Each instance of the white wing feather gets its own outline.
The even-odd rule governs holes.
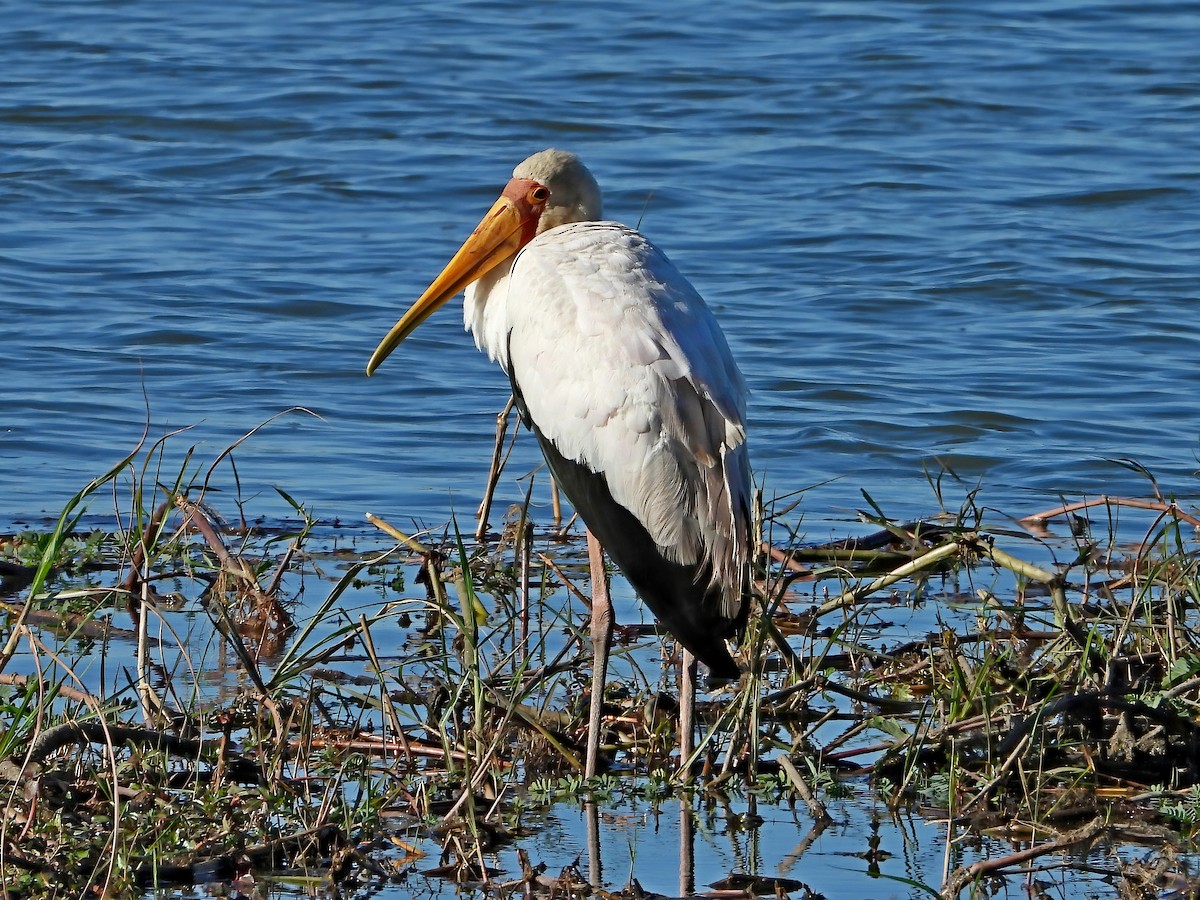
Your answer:
[[[714,581],[727,590],[726,609],[737,610],[748,547],[750,484],[745,442],[745,385],[720,328],[700,296],[664,255],[638,233],[612,222],[587,222],[561,226],[536,237],[517,257],[510,271],[488,277],[468,290],[464,315],[478,345],[515,377],[532,420],[564,456],[605,475],[612,497],[637,516],[667,558],[687,565],[710,559]]]

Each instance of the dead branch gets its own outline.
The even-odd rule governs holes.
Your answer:
[[[969,866],[958,868],[953,872],[943,888],[941,896],[947,900],[952,900],[979,879],[1048,854],[1070,849],[1078,844],[1093,840],[1105,831],[1108,826],[1104,817],[1099,816],[1075,830],[1061,833],[1054,839],[1002,857],[977,861]]]
[[[1176,518],[1200,528],[1200,518],[1185,512],[1174,502],[1133,498],[1102,496],[1091,499],[1065,504],[1017,519],[1017,524],[1036,535],[1043,536],[1048,534],[1045,525],[1049,520],[1081,510],[1098,506],[1113,506],[1155,511],[1173,514]]]

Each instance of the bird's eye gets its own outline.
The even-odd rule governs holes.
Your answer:
[[[550,198],[550,191],[545,187],[540,185],[533,188],[529,193],[529,199],[536,203],[546,203]]]

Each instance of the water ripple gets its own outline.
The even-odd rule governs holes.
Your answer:
[[[754,463],[777,493],[816,483],[803,505],[816,513],[862,506],[861,488],[899,515],[926,512],[934,502],[925,473],[947,464],[969,485],[981,480],[994,506],[1025,506],[1043,495],[1144,490],[1138,476],[1106,459],[1139,458],[1179,495],[1195,496],[1200,330],[1194,312],[1200,253],[1200,87],[1195,23],[1186,5],[1068,2],[959,5],[820,4],[801,15],[772,3],[655,7],[624,2],[545,5],[518,19],[493,4],[304,3],[283,16],[266,4],[64,3],[7,9],[0,118],[8,152],[0,172],[0,303],[6,322],[0,448],[0,518],[52,510],[137,441],[149,411],[152,432],[203,422],[188,438],[217,451],[279,410],[305,405],[324,417],[286,416],[247,444],[238,471],[265,496],[278,483],[332,517],[391,509],[435,522],[474,503],[507,385],[462,333],[456,307],[431,320],[375,380],[361,375],[373,344],[467,233],[522,155],[550,143],[578,149],[601,178],[611,215],[643,226],[714,304],[751,383]],[[537,448],[521,440],[512,472],[537,469]],[[522,496],[516,473],[501,489]]]

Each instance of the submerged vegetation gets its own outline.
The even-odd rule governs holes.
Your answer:
[[[737,796],[748,812],[726,828],[752,828],[757,803],[791,804],[806,830],[799,855],[829,826],[844,798],[868,795],[881,811],[916,810],[945,834],[941,879],[916,880],[868,838],[859,866],[911,895],[989,894],[1060,871],[1093,872],[1125,897],[1196,894],[1200,881],[1189,869],[1200,826],[1200,588],[1194,515],[1161,496],[1151,478],[1146,499],[1099,498],[1012,519],[984,509],[971,491],[955,504],[944,503],[945,477],[931,481],[940,512],[924,521],[893,522],[866,497],[859,536],[817,547],[804,540],[792,497],[762,507],[757,609],[741,651],[742,681],[708,691],[698,711],[703,733],[690,760],[677,758],[674,648],[649,626],[621,621],[602,738],[610,772],[589,782],[580,776],[589,679],[586,570],[581,550],[561,523],[533,521],[528,502],[511,512],[501,533],[404,535],[380,518],[358,530],[326,526],[285,493],[295,518],[268,526],[248,520],[240,496],[213,490],[232,455],[199,467],[189,454],[165,482],[166,440],[135,453],[80,492],[52,529],[6,536],[0,544],[0,597],[6,617],[0,660],[0,787],[7,792],[0,834],[0,873],[5,897],[121,895],[176,885],[241,885],[271,877],[305,891],[375,889],[395,879],[441,879],[486,894],[588,895],[605,886],[593,857],[553,872],[520,844],[537,812],[557,803],[583,803],[595,852],[598,809],[631,796],[652,804],[679,799],[681,833]],[[816,897],[813,885],[764,872],[730,872],[721,891]],[[82,511],[105,493],[117,499],[111,523]],[[624,894],[642,897],[635,870]]]

